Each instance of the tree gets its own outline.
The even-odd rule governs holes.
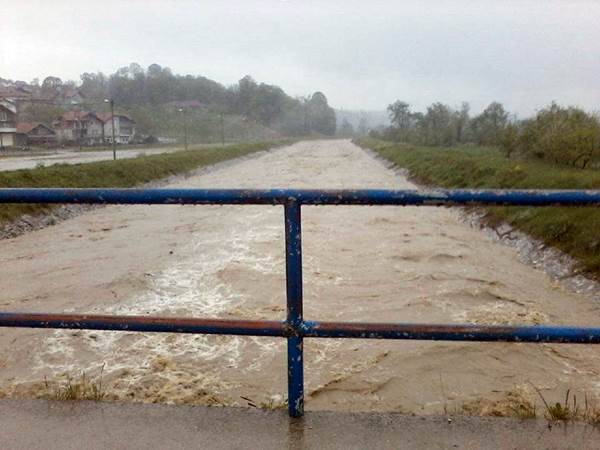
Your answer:
[[[535,119],[527,122],[522,132],[523,137],[520,141],[519,149],[523,154],[543,158],[558,164],[566,164],[584,168],[593,160],[600,147],[600,124],[597,117],[587,113],[580,108],[570,107],[566,108],[554,103],[538,112]]]
[[[408,129],[410,125],[411,119],[410,105],[408,103],[398,100],[397,101],[389,105],[387,109],[391,123],[400,129]]]
[[[161,76],[162,72],[162,67],[159,65],[155,63],[152,64],[147,67],[147,76],[150,78],[157,78]]]
[[[342,136],[346,137],[350,137],[354,135],[354,128],[352,124],[345,118],[344,118],[340,127],[339,134]]]
[[[417,123],[420,116],[417,116],[410,111],[410,105],[405,102],[398,100],[392,104],[390,104],[387,108],[390,120],[392,124],[393,130],[389,130],[393,136],[395,140],[405,142],[410,141],[414,136],[414,128]]]
[[[438,146],[442,145],[446,146],[454,144],[456,133],[453,118],[454,114],[451,108],[444,104],[438,102],[429,106],[422,120],[421,127],[423,131],[424,144]]]
[[[102,72],[94,73],[86,73],[81,74],[81,82],[80,89],[87,98],[96,99],[97,101],[101,101],[108,96],[108,79]]]
[[[308,133],[305,110],[305,106],[298,99],[288,99],[282,113],[281,117],[275,127],[281,130],[284,134],[292,136],[298,136],[307,135]]]
[[[467,129],[470,120],[469,116],[470,106],[468,102],[462,102],[461,109],[455,112],[456,136],[456,141],[460,143],[465,142],[466,138],[465,133]]]
[[[492,102],[482,113],[471,121],[471,129],[476,142],[481,145],[499,145],[501,141],[504,129],[508,122],[508,112],[506,112],[502,104],[497,102]]]
[[[248,117],[250,116],[255,95],[258,88],[257,84],[251,76],[247,75],[239,80],[237,88],[236,97],[236,110],[242,114]]]
[[[261,83],[255,91],[252,100],[251,100],[249,113],[251,117],[266,125],[271,125],[275,120],[277,118],[281,116],[285,103],[286,97],[285,93],[278,87]]]
[[[62,86],[63,82],[62,81],[59,77],[52,76],[48,76],[43,80],[42,85],[42,90],[46,92],[50,92],[54,91]]]
[[[328,104],[327,98],[323,93],[318,91],[313,94],[307,102],[307,106],[310,129],[312,131],[326,135],[334,135],[336,128],[336,120],[335,111]]]
[[[505,128],[502,135],[500,143],[501,150],[508,159],[517,151],[519,143],[519,127],[517,123],[509,123]]]

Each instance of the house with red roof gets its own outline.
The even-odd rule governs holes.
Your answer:
[[[9,101],[15,103],[19,101],[23,101],[31,99],[32,94],[31,90],[24,86],[19,86],[11,85],[9,86],[0,86],[0,100]]]
[[[125,114],[115,113],[114,115],[115,137],[116,144],[128,144],[134,139],[136,131],[136,122],[129,116]],[[112,143],[112,126],[113,122],[111,112],[99,113],[95,115],[103,122],[104,142]]]
[[[60,90],[60,99],[63,104],[67,106],[80,105],[85,101],[85,97],[83,93],[79,89],[70,87],[66,87]]]
[[[95,145],[103,143],[103,133],[104,123],[95,113],[86,111],[68,111],[62,115],[53,124],[59,142],[66,143],[84,145]]]
[[[39,122],[18,122],[16,128],[17,145],[22,146],[34,145],[39,146],[46,146],[56,144],[57,140],[56,132],[48,126]]]

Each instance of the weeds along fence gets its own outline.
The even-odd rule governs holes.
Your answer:
[[[281,337],[287,339],[288,383],[288,407],[290,416],[297,417],[304,415],[304,376],[303,339],[309,338],[409,339],[418,340],[592,344],[600,344],[600,328],[561,326],[496,326],[486,325],[343,322],[327,322],[305,319],[303,315],[303,293],[301,227],[301,205],[451,206],[460,205],[509,205],[539,207],[546,206],[600,206],[600,190],[586,191],[441,190],[429,191],[393,190],[291,190],[279,189],[265,190],[145,189],[0,189],[0,203],[100,204],[191,205],[282,205],[284,210],[287,313],[285,321],[208,319],[196,318],[0,312],[0,327],[14,327],[206,334]]]

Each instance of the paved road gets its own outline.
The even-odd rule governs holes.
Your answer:
[[[86,163],[113,159],[113,155],[112,150],[84,151],[60,150],[55,153],[42,155],[26,155],[26,151],[24,151],[25,156],[13,156],[0,158],[0,171],[6,171],[35,168],[40,165],[48,166],[56,164],[73,164]],[[141,154],[149,155],[174,152],[183,149],[179,147],[158,147],[154,148],[146,148],[117,150],[117,159],[134,158]]]
[[[115,403],[0,400],[0,448],[7,449],[47,450],[144,449],[199,449],[222,450],[255,448],[264,450],[343,449],[377,450],[382,449],[462,449],[467,450],[502,449],[530,449],[591,450],[600,448],[600,430],[583,423],[550,424],[544,420],[525,420],[494,418],[460,417],[452,418],[438,416],[420,417],[395,414],[363,414],[320,412],[310,412],[302,419],[289,419],[284,410],[266,411],[242,408],[198,407]]]

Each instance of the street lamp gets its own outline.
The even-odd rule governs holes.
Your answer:
[[[110,101],[109,99],[104,99],[105,104],[106,103],[110,103],[111,115],[111,121],[112,137],[113,159],[114,160],[116,160],[116,145],[115,132],[114,111],[114,101],[111,97]]]
[[[182,113],[183,113],[184,127],[184,146],[185,150],[188,150],[188,146],[187,129],[187,123],[186,112],[185,108],[179,108],[178,111]]]

